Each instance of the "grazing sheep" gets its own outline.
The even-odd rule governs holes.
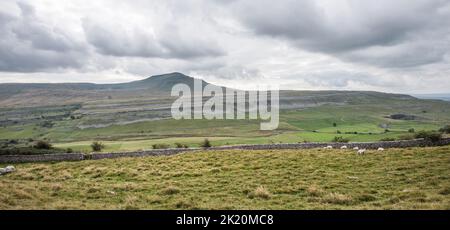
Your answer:
[[[333,149],[333,146],[330,146],[330,145],[325,148],[327,149]]]
[[[13,166],[8,166],[5,168],[0,168],[0,175],[1,175],[13,172],[15,171],[15,167]]]
[[[347,146],[344,145],[343,147],[342,145],[340,149],[347,149]]]
[[[353,150],[359,150],[359,147],[354,147]]]
[[[361,155],[365,154],[366,149],[361,149],[357,151],[358,156],[359,155]]]
[[[384,151],[385,149],[381,147],[376,150],[380,151]]]

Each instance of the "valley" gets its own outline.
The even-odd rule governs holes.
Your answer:
[[[177,142],[192,147],[198,147],[203,139],[208,138],[214,146],[245,144],[288,143],[307,142],[330,142],[337,136],[353,141],[377,141],[385,139],[411,138],[411,130],[437,130],[450,123],[450,102],[419,99],[407,95],[382,93],[365,91],[280,91],[280,124],[277,130],[261,131],[259,127],[260,120],[175,120],[171,118],[170,106],[176,97],[170,97],[170,89],[174,84],[183,83],[192,85],[194,79],[180,73],[173,73],[151,77],[147,79],[130,83],[99,85],[91,84],[0,84],[2,97],[0,101],[0,141],[7,143],[12,140],[17,141],[25,146],[31,145],[38,140],[46,140],[58,148],[84,152],[90,152],[92,141],[101,141],[105,146],[104,151],[131,151],[151,148],[155,144],[165,144],[173,148]],[[413,119],[400,119],[406,116]]]

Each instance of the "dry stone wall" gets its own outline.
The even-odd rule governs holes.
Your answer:
[[[288,149],[301,149],[322,148],[327,146],[331,146],[334,148],[339,148],[344,145],[349,148],[358,147],[361,149],[396,148],[417,147],[450,145],[450,138],[446,138],[437,142],[433,142],[422,139],[399,141],[380,142],[342,143],[307,143],[285,144],[273,144],[251,145],[242,145],[232,146],[214,147],[203,150],[231,150],[233,149],[248,150],[265,150]],[[76,161],[87,160],[91,160],[108,159],[124,157],[134,157],[157,156],[171,155],[198,150],[202,150],[198,148],[189,148],[187,149],[169,149],[153,150],[129,152],[107,153],[91,153],[87,154],[79,153],[66,153],[56,154],[34,155],[12,155],[0,156],[0,163],[15,163],[38,162]]]

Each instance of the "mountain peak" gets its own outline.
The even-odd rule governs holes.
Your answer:
[[[159,79],[168,79],[172,78],[183,79],[192,79],[192,77],[191,77],[179,72],[174,72],[170,73],[157,75],[154,75],[144,80]]]
[[[152,89],[154,90],[170,92],[173,86],[177,84],[186,84],[193,88],[195,78],[188,76],[182,73],[176,72],[172,72],[174,73],[170,73],[152,76],[145,79],[132,82],[129,83],[119,84],[114,87],[124,88],[147,89]],[[204,85],[208,84],[205,81],[201,80],[202,84]]]

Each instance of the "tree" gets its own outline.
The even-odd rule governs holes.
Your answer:
[[[204,140],[201,144],[200,146],[206,148],[212,147],[211,146],[211,144],[209,140],[208,139],[204,139]]]
[[[39,140],[34,147],[37,149],[51,149],[52,147],[52,145],[47,141],[43,140]]]
[[[333,127],[337,127],[337,125],[334,121],[333,126]]]
[[[335,136],[332,141],[335,142],[345,143],[349,142],[349,139],[345,138],[341,136]]]
[[[442,139],[442,133],[434,131],[420,131],[415,134],[415,138],[422,138],[426,140],[428,140],[432,142],[436,142]]]
[[[92,150],[95,152],[101,151],[101,150],[105,148],[104,144],[103,144],[100,142],[93,142],[91,145]]]
[[[450,133],[450,125],[447,125],[445,126],[438,130],[441,132],[444,133]]]

